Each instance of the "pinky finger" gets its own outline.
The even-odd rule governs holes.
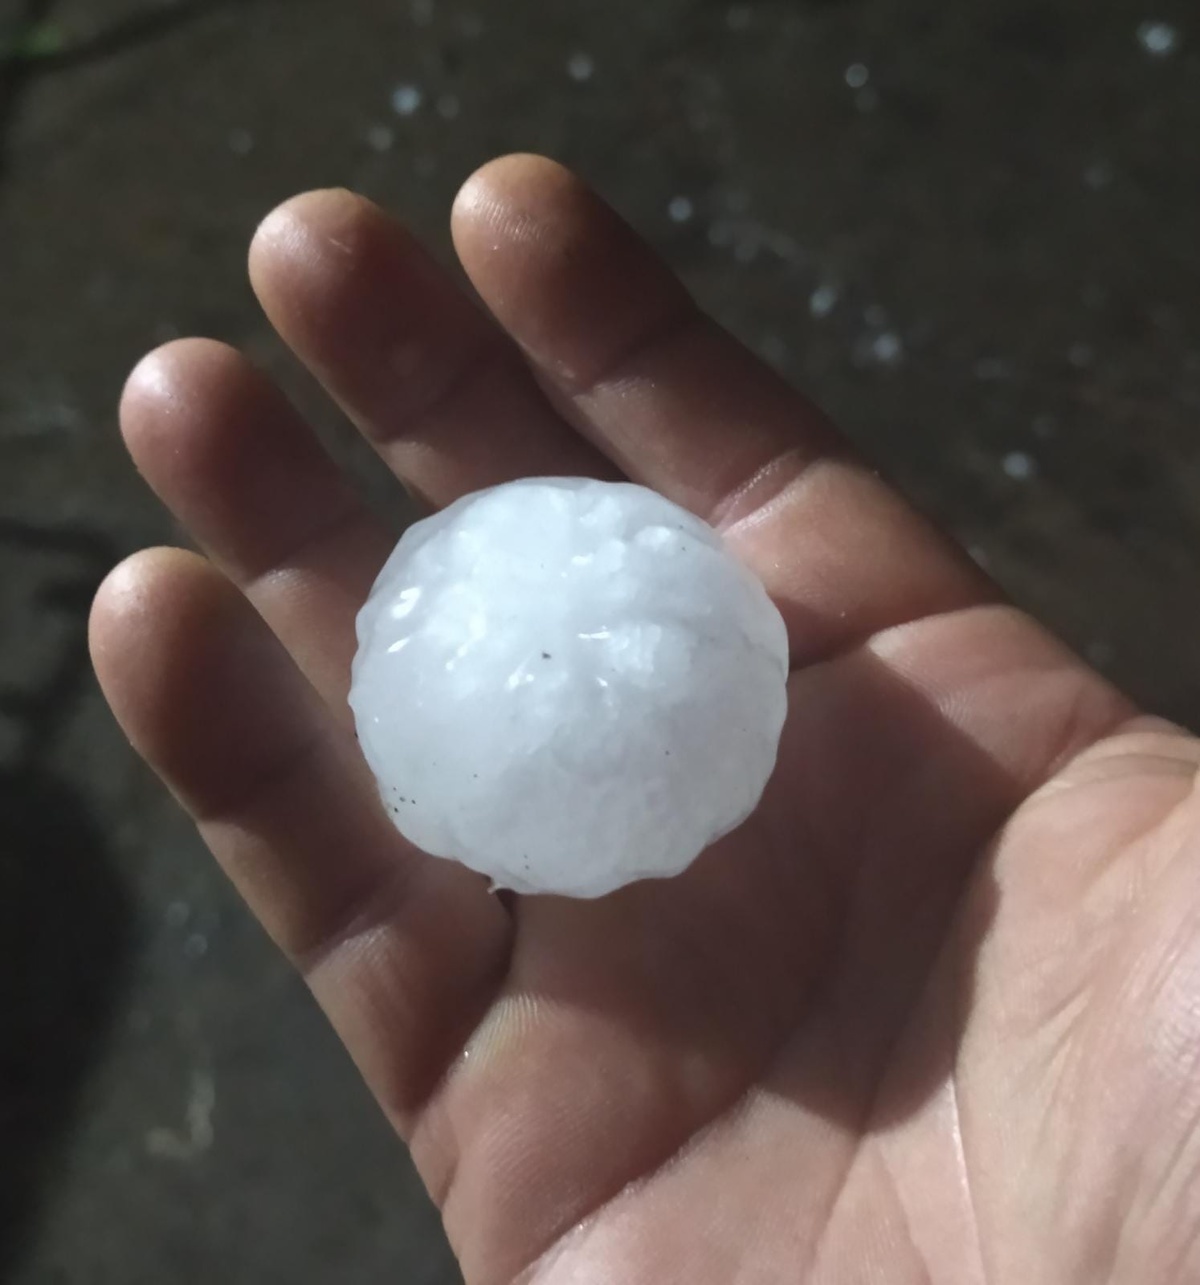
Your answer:
[[[211,850],[270,934],[306,973],[315,993],[393,1120],[404,1130],[481,1012],[507,956],[510,922],[499,902],[487,894],[481,880],[458,867],[426,857],[404,841],[383,813],[352,736],[339,725],[248,602],[202,558],[163,548],[136,555],[112,573],[98,594],[90,622],[93,659],[105,694],[132,743],[191,813]]]

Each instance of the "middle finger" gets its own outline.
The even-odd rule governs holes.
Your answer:
[[[249,256],[252,283],[273,326],[411,490],[433,505],[443,505],[465,493],[525,475],[615,476],[612,464],[568,426],[546,400],[516,348],[400,225],[364,198],[339,190],[308,193],[285,203],[262,223]]]

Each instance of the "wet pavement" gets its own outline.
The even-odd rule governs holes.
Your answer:
[[[445,213],[457,185],[478,163],[503,150],[544,150],[577,167],[652,239],[721,320],[818,399],[919,502],[948,524],[1012,593],[1159,712],[1200,725],[1196,553],[1200,524],[1200,167],[1200,23],[1183,2],[822,0],[721,4],[700,0],[399,0],[154,3],[131,0],[0,0],[0,49],[12,52],[20,18],[27,60],[0,68],[0,989],[6,1028],[0,1047],[0,1282],[392,1282],[437,1285],[457,1279],[432,1210],[314,1007],[224,886],[174,807],[128,752],[89,680],[81,648],[85,602],[100,573],[126,551],[179,536],[134,476],[117,443],[114,406],[125,371],[146,348],[178,334],[208,334],[242,345],[283,380],[383,504],[396,497],[268,333],[243,278],[244,249],[257,220],[277,201],[312,185],[352,185],[397,210],[446,254]]]

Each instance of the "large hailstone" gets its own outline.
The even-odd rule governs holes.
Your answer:
[[[639,878],[677,875],[712,841],[739,825],[754,809],[774,765],[784,714],[788,650],[784,623],[760,583],[728,553],[714,529],[654,492],[632,484],[533,478],[470,495],[408,530],[381,572],[361,613],[351,695],[361,746],[397,828],[428,854],[456,859],[510,890],[596,897]]]

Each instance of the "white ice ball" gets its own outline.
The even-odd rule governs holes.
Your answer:
[[[709,844],[741,823],[754,809],[773,768],[785,713],[788,648],[784,623],[759,581],[732,557],[713,528],[656,493],[633,484],[571,479],[530,479],[467,496],[405,532],[359,615],[351,700],[363,752],[378,781],[385,806],[402,834],[427,853],[456,859],[510,890],[595,897],[639,878],[679,874]]]

